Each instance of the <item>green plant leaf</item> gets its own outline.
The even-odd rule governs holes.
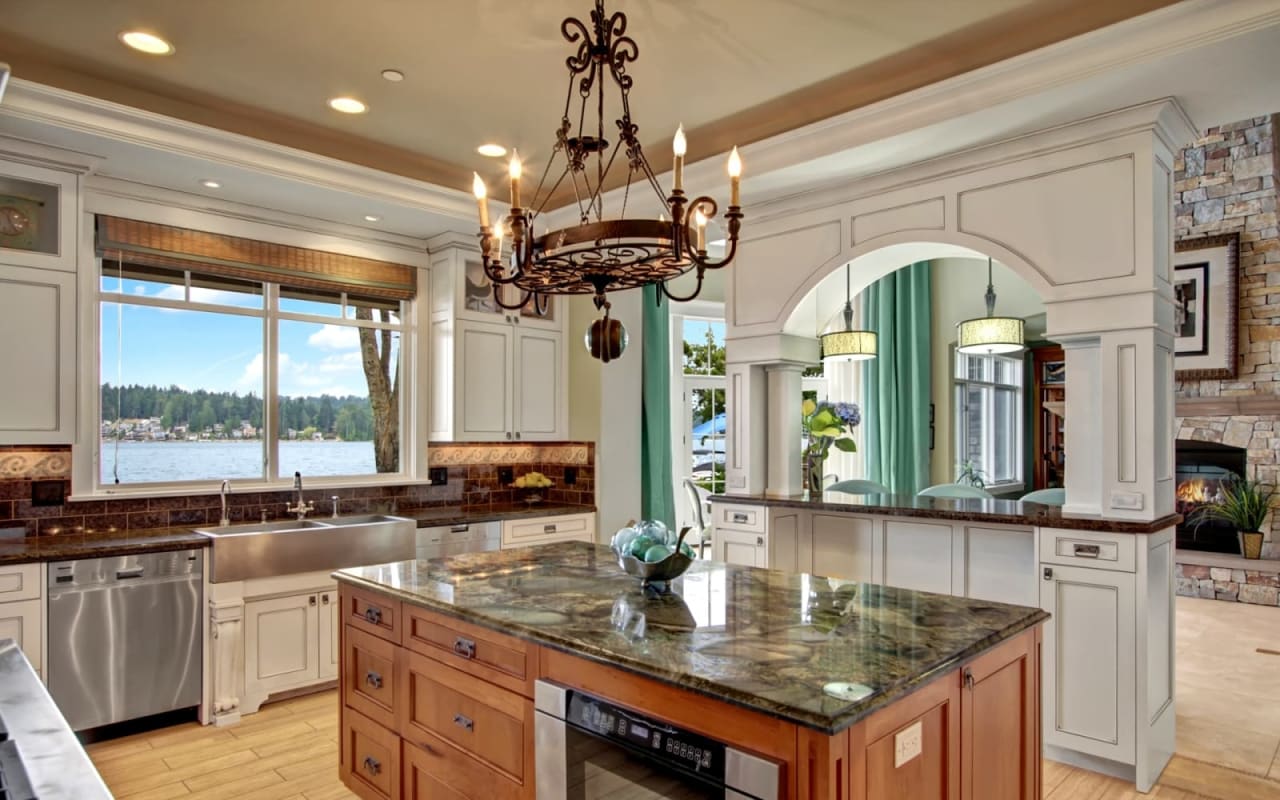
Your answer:
[[[850,453],[857,452],[856,443],[853,439],[847,438],[839,438],[834,441],[835,447],[843,452]]]

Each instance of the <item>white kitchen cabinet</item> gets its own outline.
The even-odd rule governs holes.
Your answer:
[[[338,678],[338,669],[341,657],[339,638],[340,624],[338,615],[339,609],[337,589],[319,593],[320,601],[318,621],[319,627],[317,641],[319,648],[319,681],[335,680]]]
[[[318,682],[320,674],[319,598],[317,593],[305,594],[245,602],[245,635],[246,690],[250,697],[259,696],[263,699],[271,693]]]
[[[882,565],[883,569],[881,583],[896,587],[945,594],[953,594],[952,546],[953,526],[949,523],[929,523],[912,520],[890,520],[883,521]]]
[[[0,444],[48,444],[71,443],[75,436],[76,336],[75,273],[0,263],[0,342],[8,343],[0,349],[0,374],[5,376],[7,384],[22,390],[8,392],[0,406]]]
[[[1132,707],[1135,690],[1135,602],[1133,577],[1131,573],[1067,566],[1045,566],[1041,590],[1041,608],[1052,615],[1044,630],[1043,661],[1058,668],[1045,671],[1043,711],[1044,743],[1128,763],[1134,758],[1135,731],[1133,714],[1116,713],[1122,707]]]
[[[769,566],[768,534],[718,528],[714,531],[712,560],[739,565],[765,568]]]
[[[80,177],[78,172],[50,169],[36,164],[4,160],[0,165],[0,203],[18,215],[24,230],[20,233],[0,236],[0,263],[76,273],[77,222],[80,205],[78,196]],[[84,168],[72,167],[78,171]]]
[[[13,639],[35,669],[42,672],[43,630],[43,601],[38,599],[0,603],[0,639]]]
[[[870,519],[842,514],[828,514],[814,513],[812,517],[812,548],[811,563],[813,571],[827,577],[870,582],[874,581],[873,554],[874,522]]]
[[[596,530],[594,513],[562,515],[531,518],[527,517],[504,520],[502,524],[501,545],[503,549],[568,541],[578,541],[594,543]]]
[[[530,310],[508,310],[495,306],[489,293],[477,283],[479,268],[475,252],[452,245],[432,253],[431,329],[433,361],[433,380],[430,437],[439,441],[541,441],[565,439],[568,429],[567,398],[567,355],[563,298],[553,298],[549,316],[538,317]]]

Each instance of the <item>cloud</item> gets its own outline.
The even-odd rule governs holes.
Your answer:
[[[326,324],[307,338],[307,345],[325,350],[353,350],[359,348],[360,344],[358,332],[356,328]]]

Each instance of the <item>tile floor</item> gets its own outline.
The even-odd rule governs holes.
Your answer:
[[[1280,651],[1280,609],[1181,597],[1177,598],[1178,701],[1178,753],[1151,794],[1143,796],[1123,782],[1051,762],[1045,763],[1044,800],[1276,800],[1280,799],[1280,656],[1256,652],[1259,648]],[[337,781],[337,696],[333,691],[269,705],[234,728],[216,729],[189,724],[92,745],[88,751],[118,800],[218,800],[344,800],[354,797]]]

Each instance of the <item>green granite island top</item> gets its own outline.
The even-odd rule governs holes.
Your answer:
[[[638,580],[624,573],[608,547],[570,542],[341,570],[334,577],[358,588],[380,591],[412,604],[834,735],[923,684],[1049,618],[1038,609],[700,560],[664,594],[643,590]]]

